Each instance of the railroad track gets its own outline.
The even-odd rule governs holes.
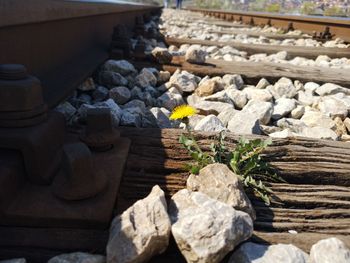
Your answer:
[[[25,257],[31,262],[43,262],[57,254],[80,250],[104,254],[108,238],[110,221],[113,215],[122,212],[140,198],[146,197],[153,185],[159,184],[168,198],[185,186],[188,175],[183,166],[190,159],[177,140],[182,130],[175,129],[167,119],[170,110],[177,104],[196,102],[192,91],[179,91],[167,85],[170,76],[180,71],[187,71],[185,86],[190,82],[199,87],[199,80],[208,76],[212,78],[238,74],[242,75],[242,92],[254,88],[263,79],[273,86],[283,77],[305,94],[303,84],[310,82],[338,84],[337,88],[347,99],[350,80],[346,64],[350,57],[349,48],[324,47],[325,40],[319,41],[316,47],[263,44],[248,44],[237,41],[221,41],[222,35],[235,35],[248,32],[248,37],[278,40],[312,39],[312,35],[278,34],[254,31],[254,25],[263,23],[285,28],[291,21],[294,28],[310,33],[330,25],[331,33],[341,38],[348,25],[315,18],[300,20],[285,17],[234,13],[190,9],[196,12],[191,20],[198,22],[198,29],[206,26],[215,28],[204,32],[219,36],[215,41],[167,34],[176,26],[185,32],[189,27],[187,19],[160,27],[163,36],[158,33],[157,17],[158,7],[142,6],[69,3],[59,2],[45,6],[38,0],[30,7],[36,10],[14,19],[13,12],[28,8],[15,1],[12,5],[4,5],[4,19],[0,25],[1,52],[0,64],[17,63],[26,65],[29,73],[38,77],[42,83],[44,101],[48,106],[64,113],[69,132],[64,132],[62,119],[48,115],[53,124],[45,140],[34,139],[34,148],[49,154],[54,151],[67,151],[66,145],[83,140],[91,149],[91,153],[77,146],[68,149],[88,162],[92,160],[95,166],[109,177],[110,187],[96,197],[80,201],[61,201],[56,198],[68,197],[57,187],[58,181],[39,183],[18,176],[27,176],[21,157],[5,142],[12,134],[0,127],[0,173],[5,175],[0,181],[0,188],[10,189],[0,194],[0,240],[0,258]],[[343,141],[321,140],[315,138],[293,137],[273,139],[273,144],[266,152],[267,160],[279,170],[288,183],[270,185],[277,197],[268,208],[253,195],[249,195],[257,213],[253,240],[260,243],[291,243],[306,251],[318,240],[334,235],[350,246],[349,229],[350,207],[349,191],[350,149],[346,127],[344,135],[332,116],[318,121],[334,124],[330,132]],[[116,139],[109,133],[108,144],[100,136],[97,147],[95,140],[88,140],[87,131],[98,132],[97,125],[111,128],[104,122],[106,114],[101,108],[111,108],[112,121],[118,121],[121,138]],[[212,52],[203,64],[188,63],[184,55],[191,44],[203,49],[213,48],[224,53],[215,57]],[[212,114],[218,117],[223,109],[241,109],[214,98],[215,106],[196,104],[202,117]],[[152,262],[185,262],[173,240],[165,254],[155,257]],[[158,46],[166,47],[172,56],[171,61],[157,63],[150,51]],[[207,150],[215,133],[198,130],[195,135],[203,147]],[[255,54],[266,53],[266,58],[279,52],[287,52],[283,59],[264,61],[251,59]],[[17,128],[19,138],[26,138],[26,133],[39,131],[36,123],[31,129]],[[113,62],[102,65],[108,58],[129,60],[118,67]],[[224,58],[228,46],[239,51],[229,60]],[[261,131],[268,135],[271,128],[282,132],[282,127],[271,125],[272,121]],[[46,146],[52,143],[54,137],[63,144],[45,152]],[[298,57],[314,65],[305,66],[289,62]],[[237,142],[237,135],[229,133],[227,140],[231,147]],[[327,56],[328,64],[321,66],[317,64],[321,54]],[[273,104],[278,99],[270,94],[268,100]],[[287,230],[297,230],[297,235],[290,235]],[[248,26],[241,22],[250,21],[252,16],[254,21]],[[87,116],[88,108],[98,109]],[[155,115],[166,119],[154,122]],[[215,19],[204,17],[198,13],[214,16]],[[115,68],[119,70],[118,75],[110,74]],[[129,95],[119,93],[117,86]],[[43,153],[38,160],[40,165],[44,157]],[[262,138],[253,134],[245,137]],[[248,61],[234,61],[239,57]],[[37,159],[23,156],[37,163]],[[18,195],[14,199],[10,191]],[[101,180],[91,177],[92,182]],[[304,132],[304,136],[314,137]],[[37,200],[47,200],[37,204]],[[80,182],[88,180],[81,177]]]
[[[82,3],[71,1],[54,1],[50,3],[40,0],[30,0],[25,6],[22,1],[4,1],[0,2],[1,12],[0,31],[1,49],[7,52],[1,52],[0,59],[1,63],[17,63],[25,65],[30,73],[40,78],[44,89],[44,97],[50,108],[55,106],[70,94],[72,90],[94,72],[98,65],[102,64],[109,56],[109,50],[114,27],[121,23],[127,27],[134,28],[136,18],[159,11],[158,7],[122,4],[117,6],[109,4],[93,3]],[[22,14],[21,16],[14,16],[15,13]]]
[[[186,8],[189,10],[195,12],[199,12],[212,17],[221,18],[222,20],[233,21],[238,21],[252,25],[271,25],[277,27],[283,28],[287,30],[291,28],[298,29],[309,34],[314,35],[315,32],[317,36],[326,36],[328,31],[330,34],[350,42],[349,34],[350,32],[350,24],[349,20],[342,18],[326,17],[308,16],[286,15],[257,12],[244,12],[234,11],[214,10],[210,10],[194,8]]]

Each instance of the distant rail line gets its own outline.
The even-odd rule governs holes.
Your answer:
[[[316,32],[316,37],[322,37],[327,38],[327,36],[335,38],[338,37],[343,39],[348,42],[350,42],[350,19],[330,17],[307,16],[299,15],[290,15],[259,12],[226,11],[222,10],[204,9],[190,7],[186,9],[195,12],[200,12],[204,14],[229,21],[240,21],[243,23],[254,25],[268,25],[288,29],[297,29],[309,34],[314,35]]]

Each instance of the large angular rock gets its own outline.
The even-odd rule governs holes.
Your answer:
[[[132,88],[130,92],[130,94],[132,99],[137,99],[142,100],[143,93],[142,89],[136,86]]]
[[[234,106],[232,104],[220,102],[212,101],[204,101],[200,100],[191,105],[189,102],[190,105],[194,107],[198,110],[199,114],[205,115],[214,114],[212,115],[217,115],[223,111],[231,109],[234,109]]]
[[[233,104],[232,100],[230,98],[227,94],[225,90],[221,90],[223,91],[216,92],[215,94],[208,96],[204,97],[203,99],[207,101],[217,101],[226,103]]]
[[[79,90],[84,91],[90,91],[95,89],[96,87],[94,82],[92,78],[89,78],[83,82],[78,88]]]
[[[350,133],[350,118],[346,117],[348,118],[345,118],[344,122],[343,122],[346,127],[348,132]]]
[[[330,83],[326,83],[321,86],[317,88],[316,89],[315,91],[318,95],[323,96],[330,95],[338,93],[350,94],[350,90],[336,84]]]
[[[288,129],[288,128],[281,131],[278,131],[267,134],[271,137],[276,138],[287,138],[296,136],[298,135],[290,130],[292,129]]]
[[[95,107],[100,108],[109,108],[111,113],[111,115],[112,123],[114,127],[118,127],[119,126],[119,122],[122,114],[121,108],[111,99],[108,99],[108,100],[94,104]]]
[[[125,87],[119,86],[121,87],[116,87],[112,88],[109,92],[109,97],[114,100],[117,104],[124,104],[129,101],[131,97],[131,93],[129,89]]]
[[[281,132],[283,129],[280,128],[275,126],[261,125],[260,126],[260,127],[262,134],[268,135],[272,133],[279,132]]]
[[[158,97],[160,94],[160,92],[155,88],[151,86],[148,86],[144,88],[144,91],[147,92],[154,97]]]
[[[66,120],[68,120],[72,118],[75,113],[76,113],[77,109],[73,106],[67,101],[64,102],[58,105],[55,109],[56,111],[61,112],[64,116]]]
[[[190,127],[193,131],[195,127],[203,118],[207,117],[206,116],[197,114],[194,115],[189,117],[188,119],[188,123],[189,129]]]
[[[200,120],[194,128],[194,130],[199,131],[218,132],[219,132],[225,129],[225,127],[218,117],[217,117],[214,115],[209,115]]]
[[[228,252],[234,249],[237,245],[251,236],[253,231],[253,225],[252,220],[248,214],[244,212],[236,210],[230,206],[224,203],[211,198],[200,192],[193,192],[183,189],[178,192],[172,197],[169,209],[169,212],[172,224],[172,233],[181,252],[189,263],[195,262],[212,263],[220,262]]]
[[[296,119],[300,119],[303,115],[305,112],[305,107],[301,105],[298,105],[296,108],[291,111],[291,117]]]
[[[280,244],[267,246],[250,242],[247,242],[243,244],[234,252],[229,260],[229,263],[308,263],[309,256],[304,252],[300,249],[290,244]]]
[[[76,99],[74,105],[90,104],[92,104],[92,98],[89,94],[85,93],[83,93],[79,95]]]
[[[163,48],[157,47],[151,51],[152,54],[160,64],[166,64],[171,63],[173,57],[171,53],[169,52],[167,48]]]
[[[307,126],[312,127],[320,126],[323,127],[332,129],[335,128],[335,124],[333,120],[328,116],[321,112],[317,111],[313,111],[309,110],[311,111],[306,111],[300,120],[304,122]]]
[[[125,126],[137,127],[141,127],[142,125],[142,118],[143,112],[141,108],[137,107],[133,107],[131,108],[127,108],[122,110],[122,114],[121,118],[120,125]]]
[[[238,134],[261,134],[260,122],[258,118],[258,117],[251,113],[246,113],[242,111],[240,111],[233,115],[232,119],[228,122],[227,128],[232,132]]]
[[[225,90],[226,95],[230,98],[236,108],[241,109],[247,104],[248,98],[247,100],[247,95],[242,91],[236,89],[230,88],[229,88]]]
[[[134,107],[142,109],[144,111],[146,111],[146,106],[144,102],[140,100],[136,99],[135,99],[133,100],[132,100],[125,104],[121,106],[123,109],[130,108],[134,108]]]
[[[271,94],[267,89],[258,89],[254,87],[247,87],[242,90],[246,95],[249,100],[253,100],[264,101],[268,102],[272,101],[273,96]]]
[[[111,99],[107,100],[102,102],[99,102],[93,105],[84,104],[78,109],[78,113],[81,120],[85,122],[87,115],[87,111],[88,109],[101,108],[109,108],[111,113],[111,118],[113,127],[118,127],[121,119],[122,111],[120,107]]]
[[[75,253],[63,254],[54,257],[50,259],[47,263],[104,263],[106,262],[106,258],[104,256],[100,255],[91,254],[82,252],[73,252]]]
[[[220,112],[217,116],[225,127],[227,127],[228,123],[234,116],[234,115],[238,113],[239,111],[236,110],[232,108],[228,109],[227,109]]]
[[[169,81],[169,80],[171,76],[170,72],[166,71],[160,71],[159,74],[158,83],[156,84],[162,84],[168,81]]]
[[[192,106],[195,107],[196,104],[200,102],[204,101],[204,98],[198,96],[194,94],[190,95],[187,98],[187,103]]]
[[[324,239],[319,241],[311,247],[310,256],[310,263],[345,263],[350,262],[350,250],[342,241],[338,239],[333,237],[333,238]]]
[[[279,120],[276,123],[277,126],[282,129],[286,129],[287,128],[294,132],[301,132],[303,128],[307,127],[305,123],[302,121],[298,119],[288,118],[283,118]]]
[[[307,127],[303,128],[301,132],[298,133],[300,136],[312,138],[325,139],[338,140],[339,138],[339,137],[335,131],[329,128],[317,126],[313,127]]]
[[[347,135],[347,129],[345,125],[340,117],[336,117],[332,120],[334,121],[336,125],[336,129],[335,131],[338,136]]]
[[[144,112],[143,113],[141,123],[141,127],[146,128],[158,128],[157,120],[156,119],[152,112],[148,109]]]
[[[171,88],[157,99],[158,105],[167,109],[170,111],[172,111],[175,107],[186,103],[184,101],[182,96],[179,91],[175,88],[173,88],[175,87]]]
[[[261,134],[261,130],[260,125],[264,125],[269,123],[270,121],[273,109],[272,103],[268,102],[258,101],[251,100],[241,111],[234,115],[228,123],[228,129],[232,132],[239,134]]]
[[[278,99],[283,97],[288,98],[293,98],[297,93],[297,91],[293,83],[290,79],[283,77],[277,81],[274,85],[269,88],[270,93],[272,94],[275,99]]]
[[[150,194],[145,198],[136,202],[136,203],[114,219],[112,222],[110,230],[110,234],[107,246],[107,263],[146,262],[153,256],[164,252],[168,245],[170,234],[171,225],[167,211],[167,206],[164,193],[159,186],[154,186]]]
[[[305,92],[310,95],[314,95],[316,89],[320,87],[320,85],[314,82],[307,82],[306,84],[305,82],[304,88]]]
[[[110,88],[117,86],[127,86],[128,84],[128,82],[126,78],[125,78],[120,74],[115,72],[109,71],[100,71],[99,76],[99,83],[104,86]]]
[[[118,73],[124,76],[125,76],[132,73],[137,73],[137,72],[133,65],[127,61],[125,60],[107,60],[102,67],[103,70],[108,71],[112,71],[116,73]]]
[[[299,91],[297,95],[296,94],[296,98],[299,102],[300,103],[305,106],[310,106],[314,104],[317,100],[318,98],[308,93],[303,91]]]
[[[230,87],[228,86],[234,85],[237,89],[241,89],[243,87],[244,83],[243,79],[242,79],[241,75],[235,74],[225,74],[222,78],[224,85],[225,83],[225,88]]]
[[[183,92],[192,93],[197,87],[196,76],[192,74],[185,71],[180,72],[178,69],[171,77],[169,81],[169,83],[180,91]]]
[[[208,165],[200,170],[199,175],[191,174],[187,180],[187,189],[193,191],[198,191],[203,193],[214,199],[225,203],[231,206],[237,210],[243,211],[249,214],[254,221],[256,217],[254,210],[251,203],[244,190],[241,182],[238,176],[234,173],[224,164],[215,163]]]
[[[335,117],[339,117],[344,120],[347,117],[348,113],[348,108],[346,104],[345,104],[340,100],[333,97],[332,97],[327,96],[322,98],[318,104],[318,107],[320,111],[333,118]]]
[[[212,79],[209,79],[205,81],[200,83],[195,91],[195,94],[202,97],[211,95],[223,89],[223,88],[220,82]]]
[[[203,64],[205,63],[205,61],[207,53],[199,47],[194,45],[188,48],[185,55],[185,60],[190,63]]]
[[[143,68],[139,74],[139,75],[136,76],[136,85],[142,88],[144,88],[148,86],[155,86],[157,83],[157,79],[150,69],[144,68]]]
[[[268,102],[258,101],[252,100],[248,102],[248,103],[242,110],[243,113],[246,113],[255,116],[259,120],[261,124],[265,125],[269,123],[273,112],[273,107],[272,103]]]
[[[350,108],[350,96],[343,93],[339,93],[329,96],[330,97],[334,98],[339,100],[349,108]]]
[[[256,88],[259,89],[264,89],[271,84],[264,78],[263,78],[257,83]]]
[[[303,82],[302,84],[299,80],[295,80],[294,83],[294,85],[297,91],[305,90],[304,89],[304,87]]]
[[[92,94],[92,98],[93,98],[95,102],[100,102],[107,99],[109,94],[109,90],[106,88],[102,86],[97,86],[97,87]]]
[[[161,108],[153,107],[155,108],[151,108],[150,111],[154,117],[156,121],[157,126],[160,128],[170,128],[172,127],[171,123],[169,119],[170,112],[166,109],[165,108]]]
[[[272,119],[276,120],[280,119],[285,116],[289,114],[290,112],[296,108],[296,101],[293,99],[283,98],[281,98],[276,100],[276,103],[273,109],[272,118]]]

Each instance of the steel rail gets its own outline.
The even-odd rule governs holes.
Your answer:
[[[44,91],[44,98],[51,108],[55,106],[66,97],[81,83],[93,73],[95,69],[109,57],[109,51],[113,29],[117,24],[123,24],[131,31],[135,23],[135,18],[157,11],[161,8],[157,6],[118,4],[100,4],[80,1],[76,2],[57,0],[30,0],[26,1],[16,0],[2,0],[0,4],[0,64],[15,63],[25,65],[30,73],[36,76],[41,80]]]
[[[196,12],[200,12],[206,15],[212,16],[230,21],[242,21],[242,23],[247,23],[257,25],[264,25],[268,24],[276,27],[287,28],[292,25],[294,29],[298,29],[309,34],[313,34],[314,32],[321,33],[325,31],[326,27],[329,27],[330,33],[336,37],[341,38],[350,43],[350,19],[330,17],[307,16],[297,15],[273,14],[274,13],[256,12],[230,11],[208,9],[204,9],[188,7],[186,10]]]

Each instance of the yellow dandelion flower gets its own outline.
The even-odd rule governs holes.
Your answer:
[[[173,120],[182,119],[193,115],[197,113],[196,109],[188,105],[186,105],[185,104],[177,107],[173,110],[171,115],[170,115],[169,119]]]

